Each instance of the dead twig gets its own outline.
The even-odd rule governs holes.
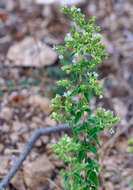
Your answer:
[[[34,145],[37,140],[40,136],[49,135],[52,133],[55,133],[63,131],[71,130],[71,128],[67,125],[60,125],[62,126],[57,126],[57,127],[41,129],[39,128],[36,129],[31,137],[25,146],[23,151],[17,160],[14,164],[13,166],[10,170],[6,177],[1,181],[0,186],[0,190],[4,190],[8,185],[10,181],[16,173],[20,168],[23,162],[26,158]]]

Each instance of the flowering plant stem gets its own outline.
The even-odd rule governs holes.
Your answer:
[[[104,108],[96,109],[93,114],[90,106],[90,102],[92,97],[96,95],[101,99],[103,96],[103,92],[102,88],[99,84],[98,80],[99,76],[95,71],[98,65],[102,62],[102,58],[106,57],[107,55],[104,51],[104,46],[100,41],[102,36],[98,32],[100,31],[99,27],[94,25],[95,17],[93,17],[86,24],[85,17],[81,12],[79,8],[78,9],[73,5],[70,9],[65,7],[62,8],[63,12],[71,16],[71,20],[74,24],[71,31],[66,35],[65,40],[65,45],[54,47],[59,53],[59,57],[61,60],[63,65],[61,69],[71,76],[71,79],[62,80],[56,83],[66,88],[66,92],[62,96],[58,94],[56,96],[52,101],[51,109],[53,110],[51,117],[56,120],[63,123],[67,122],[72,129],[73,137],[71,138],[65,135],[63,139],[56,144],[52,145],[53,150],[57,153],[57,159],[64,159],[64,161],[68,167],[66,170],[62,170],[61,174],[63,178],[64,190],[98,190],[98,179],[99,165],[98,163],[99,157],[97,149],[101,147],[98,134],[103,131],[105,127],[108,127],[113,134],[114,130],[112,125],[119,121],[118,117],[113,117],[113,114],[110,110],[106,111]],[[64,54],[69,51],[70,52],[70,56],[72,60],[72,64],[65,65],[63,62]],[[77,126],[74,129],[73,126]]]

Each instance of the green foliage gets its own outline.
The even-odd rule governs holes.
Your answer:
[[[97,148],[100,148],[100,144],[98,134],[102,132],[106,126],[111,130],[111,133],[113,133],[112,125],[119,121],[119,119],[113,117],[113,113],[102,108],[97,110],[93,114],[90,108],[90,102],[93,96],[98,95],[103,96],[102,88],[99,84],[98,80],[99,76],[95,71],[98,65],[102,62],[102,58],[106,57],[107,55],[104,51],[104,45],[100,41],[102,36],[98,33],[100,29],[94,25],[95,17],[91,18],[87,24],[85,21],[85,16],[74,5],[71,9],[64,7],[62,8],[63,12],[70,15],[74,25],[70,32],[66,35],[65,40],[65,45],[54,47],[60,53],[59,57],[62,61],[66,52],[70,52],[70,56],[72,59],[72,64],[65,64],[61,61],[63,65],[61,69],[71,76],[71,79],[62,80],[57,82],[58,85],[62,85],[66,90],[62,96],[58,94],[56,96],[52,101],[51,108],[53,111],[51,118],[55,119],[60,122],[68,122],[70,127],[72,127],[73,134],[73,138],[71,138],[66,135],[64,137],[61,141],[51,147],[57,154],[57,159],[63,159],[66,164],[67,162],[67,169],[62,171],[61,173],[65,190],[98,190],[98,177],[99,167],[98,163],[99,157]]]

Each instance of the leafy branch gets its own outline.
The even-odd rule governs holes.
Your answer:
[[[100,144],[98,134],[99,133],[103,132],[105,127],[108,127],[111,131],[111,133],[114,133],[113,129],[113,125],[120,120],[116,117],[113,117],[113,113],[109,110],[107,111],[103,108],[97,109],[93,114],[90,107],[91,98],[96,95],[102,98],[104,94],[102,88],[99,84],[98,80],[99,76],[95,71],[100,63],[102,62],[102,58],[106,57],[107,55],[104,51],[105,47],[101,42],[102,35],[98,33],[101,29],[94,24],[96,18],[92,17],[86,24],[85,17],[81,12],[79,8],[72,6],[70,9],[65,7],[62,8],[63,12],[70,15],[70,18],[74,25],[69,33],[65,36],[65,45],[63,46],[60,45],[54,48],[56,50],[59,52],[59,58],[63,60],[65,53],[69,51],[72,59],[72,63],[68,65],[63,65],[61,69],[71,76],[71,80],[67,78],[67,79],[62,81],[58,81],[57,84],[63,86],[66,90],[62,96],[58,94],[56,96],[52,101],[51,108],[53,111],[51,118],[63,123],[69,123],[69,125],[72,129],[73,134],[73,138],[70,139],[66,134],[63,139],[56,144],[52,145],[53,150],[57,153],[57,159],[63,159],[68,166],[67,170],[62,170],[61,173],[63,180],[64,188],[67,190],[94,190],[98,189],[98,179],[99,165],[98,163],[99,157],[97,149],[101,147]],[[73,125],[77,126],[73,129],[72,127]],[[82,123],[78,122],[82,119]],[[90,156],[92,152],[94,156]]]

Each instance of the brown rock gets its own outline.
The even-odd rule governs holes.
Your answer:
[[[0,144],[0,152],[2,152],[4,148],[4,145],[2,144]]]
[[[9,165],[10,157],[8,156],[0,156],[0,177],[2,175],[3,176],[7,174],[9,169]]]
[[[25,39],[21,42],[18,42],[18,43],[10,47],[10,48],[7,55],[8,59],[12,60],[14,65],[20,66],[24,66],[31,67],[29,66],[36,67],[40,67],[53,64],[56,60],[57,59],[57,55],[55,51],[54,51],[48,46],[40,41],[35,41],[33,38],[29,37]]]
[[[12,143],[16,143],[19,139],[19,136],[17,132],[13,132],[10,136],[11,140]]]
[[[45,114],[49,114],[51,111],[49,105],[50,107],[50,100],[48,98],[39,96],[40,95],[36,95],[29,97],[29,101],[28,101],[31,105],[40,107],[40,108]]]
[[[12,115],[12,110],[8,107],[3,107],[1,111],[0,116],[1,117],[9,121],[10,119],[11,121]]]
[[[55,123],[57,122],[49,117],[46,117],[44,123],[45,125],[54,126],[55,127],[57,123]]]
[[[21,123],[17,120],[15,120],[15,122],[14,120],[12,125],[13,127],[13,131],[17,132],[21,130],[22,128],[22,127]]]
[[[41,119],[41,118],[35,116],[35,117],[32,118],[32,122],[36,123],[36,125],[43,126],[44,124],[42,120]]]
[[[49,139],[49,137],[47,136],[44,136],[40,137],[43,143],[46,144],[48,143]]]
[[[121,118],[125,118],[125,117],[127,113],[127,109],[124,103],[118,99],[114,99],[113,101],[114,105],[114,109],[117,116]]]
[[[52,164],[45,155],[44,155],[40,157],[36,160],[30,163],[25,163],[24,168],[24,179],[27,186],[29,190],[43,190],[44,188],[48,183],[48,182],[47,178],[51,178],[52,172],[54,168],[54,166]]]
[[[109,88],[109,89],[111,93],[111,96],[114,97],[127,97],[129,94],[128,89],[125,88],[127,87],[120,85],[114,85]]]
[[[110,182],[106,182],[105,185],[105,189],[110,190],[114,190],[114,185]]]
[[[20,171],[18,171],[11,181],[11,183],[13,186],[14,187],[16,188],[14,189],[25,190],[26,190],[24,183],[23,177],[23,173]]]

